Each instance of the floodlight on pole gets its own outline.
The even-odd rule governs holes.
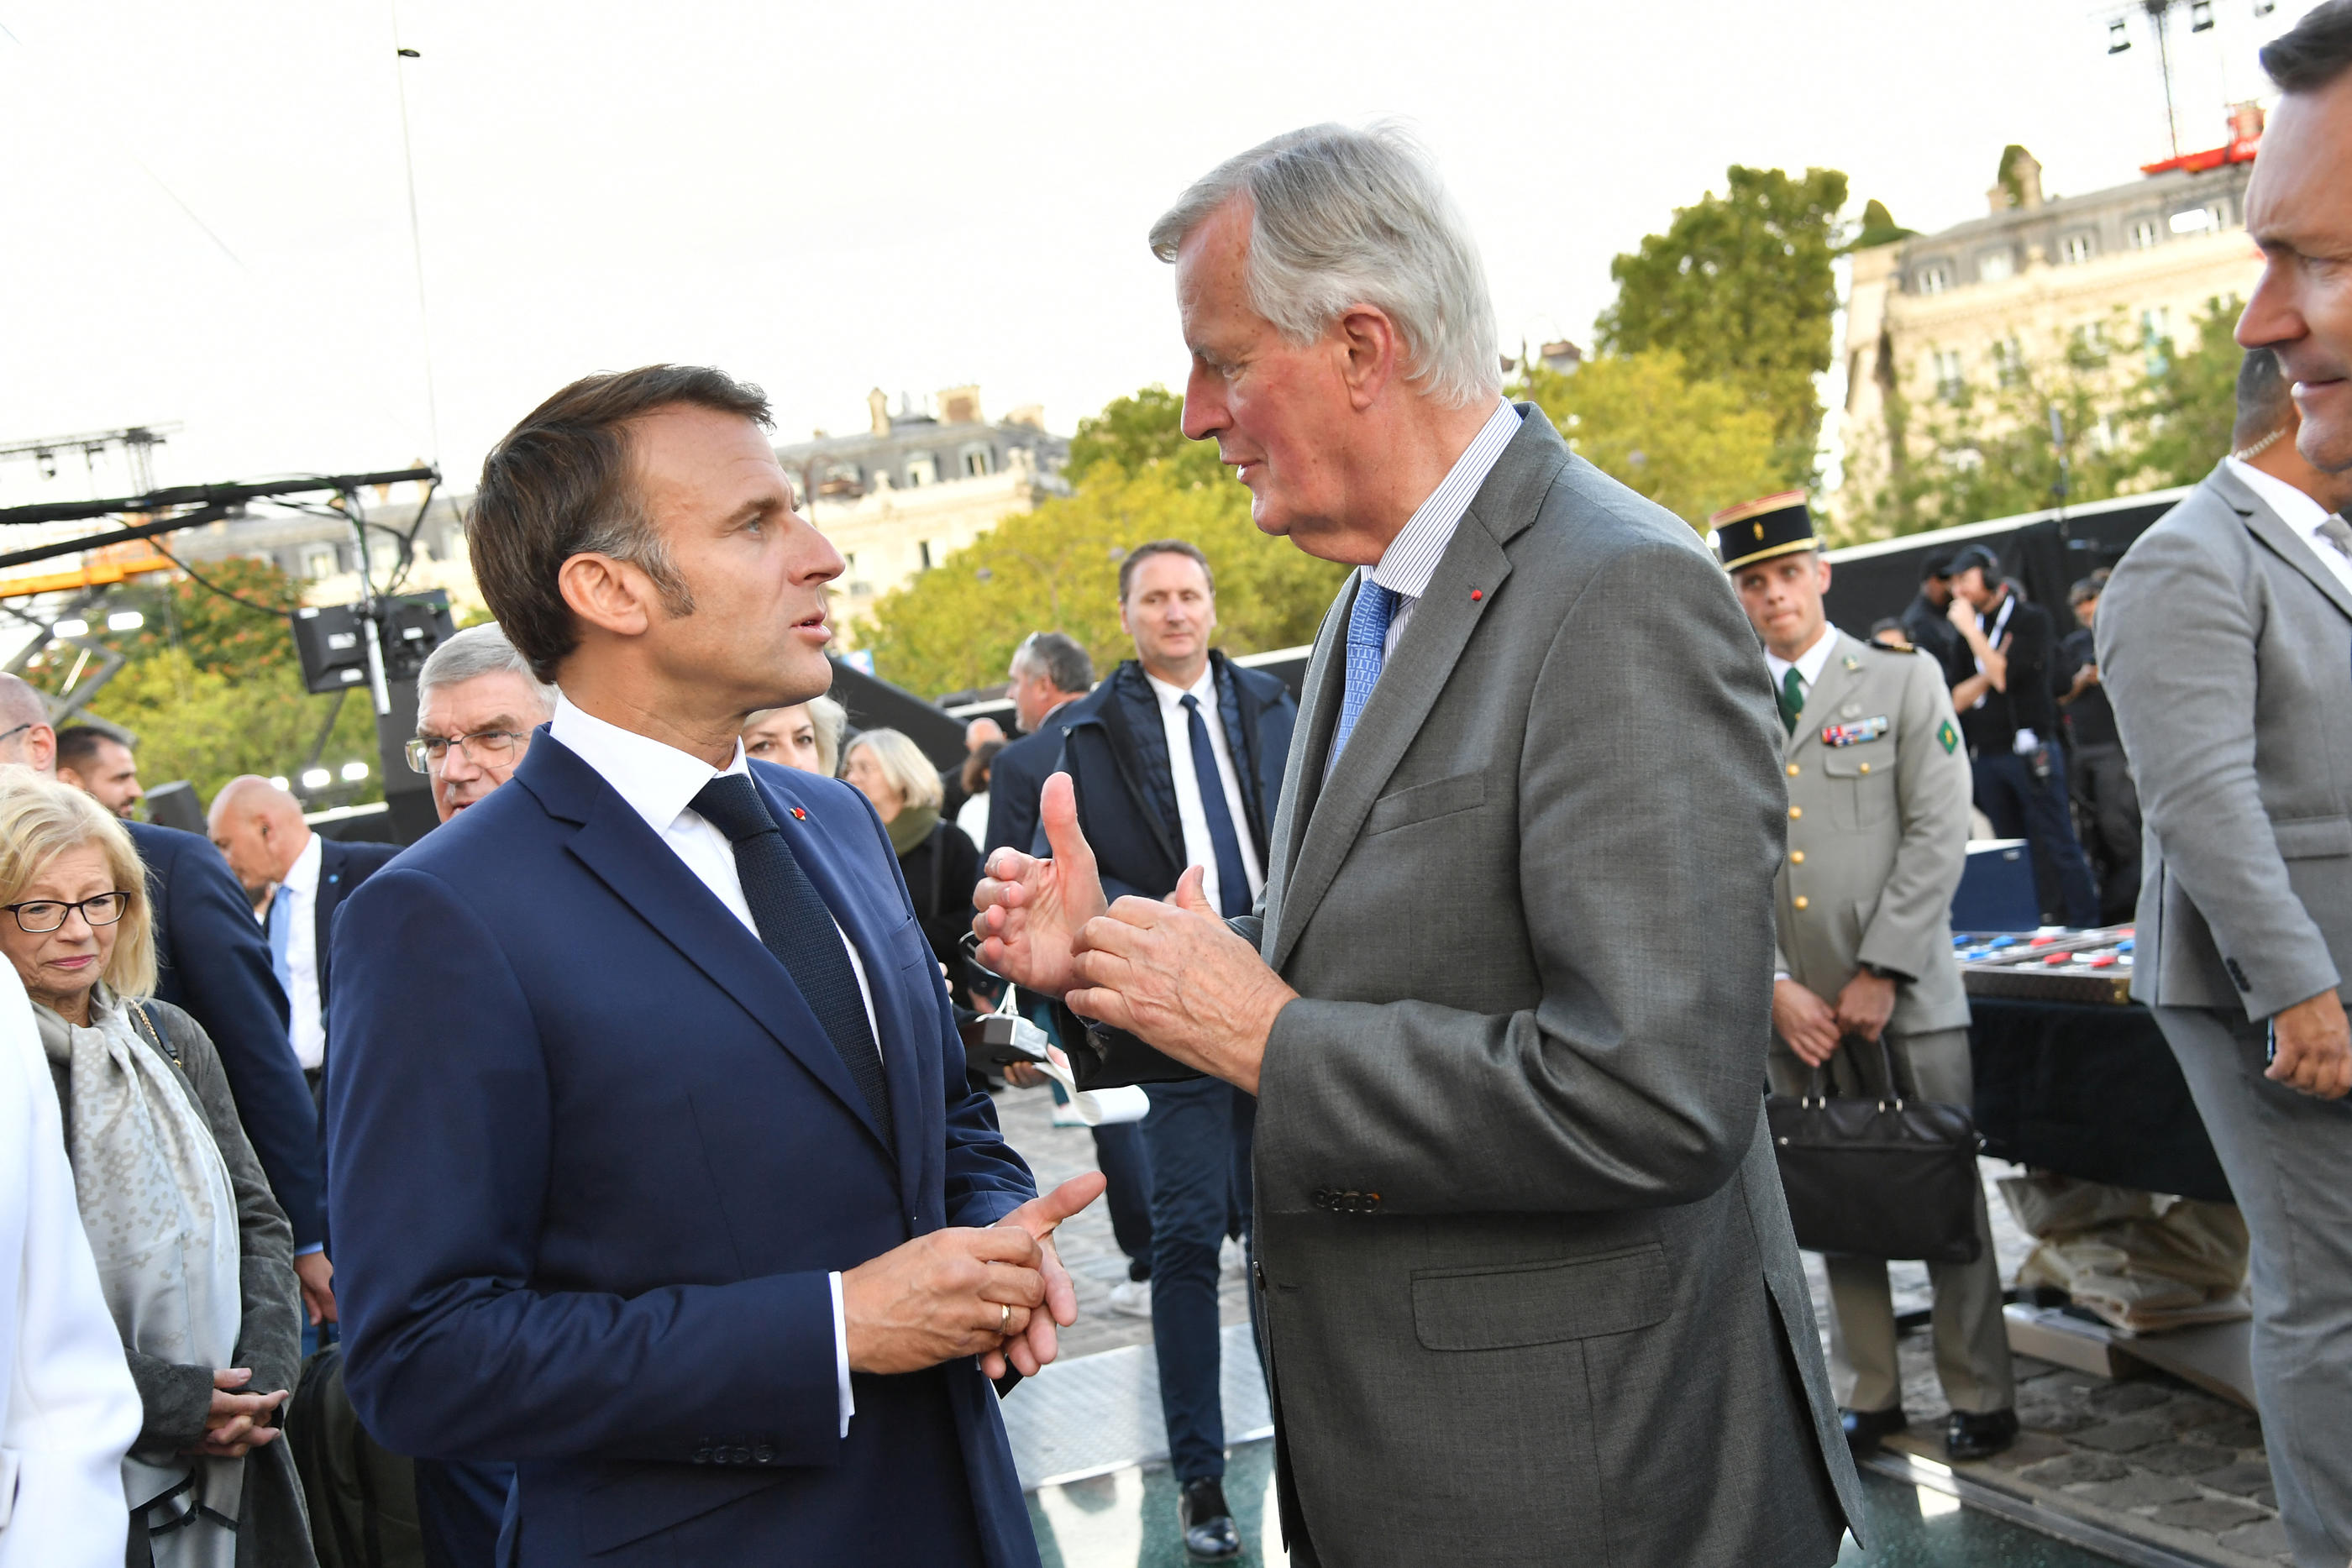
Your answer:
[[[89,629],[87,621],[79,618],[69,618],[54,622],[51,629],[53,635],[58,638],[77,638],[88,635]]]
[[[136,611],[110,612],[107,619],[107,626],[110,631],[120,632],[140,630],[143,625],[143,614]]]
[[[364,780],[370,774],[370,765],[363,760],[354,759],[344,764],[341,770],[341,779],[347,782],[356,783]]]
[[[314,791],[325,789],[332,782],[332,776],[329,769],[320,767],[307,769],[301,774],[301,782],[304,789]]]

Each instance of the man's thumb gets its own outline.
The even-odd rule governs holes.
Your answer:
[[[1197,913],[1214,914],[1204,894],[1205,866],[1194,865],[1187,868],[1181,877],[1173,894],[1172,901],[1179,907]]]
[[[1092,864],[1092,853],[1078,823],[1073,781],[1067,773],[1058,771],[1048,777],[1040,796],[1040,819],[1053,859],[1082,864]]]

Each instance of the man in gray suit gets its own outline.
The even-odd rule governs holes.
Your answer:
[[[2150,1005],[2183,1070],[2252,1233],[2256,1392],[2283,1522],[2302,1568],[2340,1568],[2352,1552],[2352,1040],[2342,998],[2352,955],[2352,526],[2273,470],[2282,465],[2252,434],[2192,494],[2132,546],[2110,580],[2096,626],[2100,666],[2141,791],[2147,836],[2133,993]],[[2352,470],[2352,0],[2329,0],[2262,53],[2284,98],[2269,127],[2247,197],[2248,225],[2267,264],[2236,332],[2242,344],[2275,354],[2301,411],[2300,456],[2322,475]]]
[[[982,961],[1166,1054],[1257,1094],[1257,1266],[1286,1537],[1297,1564],[1827,1564],[1861,1510],[1761,1113],[1771,976],[1771,887],[1787,823],[1774,713],[1755,641],[1720,570],[1688,527],[1571,455],[1541,412],[1501,402],[1493,318],[1475,246],[1424,158],[1394,132],[1322,126],[1280,137],[1212,172],[1153,228],[1153,251],[1172,263],[1192,368],[1183,425],[1239,469],[1260,528],[1358,569],[1324,620],[1309,668],[1256,917],[1218,918],[1191,868],[1170,903],[1126,897],[1108,912],[1063,777],[1049,780],[1042,809],[1052,860],[998,852],[980,889]]]
[[[1949,908],[1964,866],[1972,775],[1941,667],[1932,656],[1864,643],[1826,622],[1822,597],[1832,580],[1801,492],[1735,507],[1714,517],[1718,551],[1764,647],[1784,730],[1789,852],[1776,883],[1773,1084],[1784,1095],[1807,1093],[1816,1070],[1826,1070],[1840,1094],[1878,1093],[1889,1068],[1906,1091],[1926,1100],[1970,1105],[1969,1010],[1951,940]],[[1981,1250],[1975,1262],[1930,1264],[1936,1365],[1950,1408],[1944,1435],[1954,1460],[1979,1460],[2011,1446],[2018,1429],[1998,1262],[1980,1192],[1975,1216]],[[1830,1256],[1832,1368],[1849,1446],[1861,1454],[1906,1427],[1895,1322],[1885,1263],[1876,1258]]]

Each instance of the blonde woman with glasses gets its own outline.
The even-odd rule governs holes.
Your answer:
[[[156,961],[143,866],[122,827],[83,793],[11,768],[0,781],[0,946],[24,983],[59,1102],[80,1216],[142,1403],[142,1431],[121,1467],[132,1568],[313,1568],[307,1519],[290,1458],[277,1431],[278,1416],[298,1373],[300,1315],[290,1228],[246,1138],[212,1041],[184,1012],[152,999]]]

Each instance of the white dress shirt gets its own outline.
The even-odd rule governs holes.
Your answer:
[[[1801,692],[1808,695],[1817,684],[1834,646],[1836,632],[1833,627],[1825,622],[1814,643],[1793,661],[1784,660],[1766,650],[1766,661],[1776,696],[1785,680],[1787,671],[1793,666],[1798,671]]]
[[[2309,546],[2320,562],[2348,590],[2352,590],[2352,560],[2318,530],[2335,517],[2316,500],[2295,486],[2231,455],[2224,462],[2291,530]]]
[[[1186,862],[1205,867],[1202,893],[1213,910],[1223,909],[1214,844],[1210,833],[1190,739],[1190,716],[1181,701],[1188,695],[1196,697],[1238,843],[1252,902],[1263,888],[1265,879],[1214,689],[1214,665],[1209,665],[1189,692],[1147,673],[1146,677],[1160,705],[1179,810]]]
[[[323,1064],[325,1036],[318,979],[316,929],[317,897],[322,858],[322,840],[314,831],[286,873],[271,906],[271,918],[288,920],[286,949],[291,1040],[299,1064],[307,1071],[318,1071]]]
[[[740,740],[728,768],[719,769],[682,750],[604,721],[573,706],[560,692],[550,734],[594,770],[637,812],[690,871],[756,938],[758,929],[743,894],[732,843],[720,830],[690,808],[690,801],[713,777],[748,773],[748,763]],[[829,1274],[842,1436],[845,1437],[855,1408],[848,1365],[841,1275],[837,1270]],[[865,965],[856,945],[840,932],[876,1041],[881,1038]]]
[[[1471,503],[1522,423],[1522,414],[1511,402],[1502,400],[1446,475],[1389,545],[1377,565],[1360,569],[1361,574],[1398,595],[1384,644],[1384,658],[1393,654],[1404,628]]]

